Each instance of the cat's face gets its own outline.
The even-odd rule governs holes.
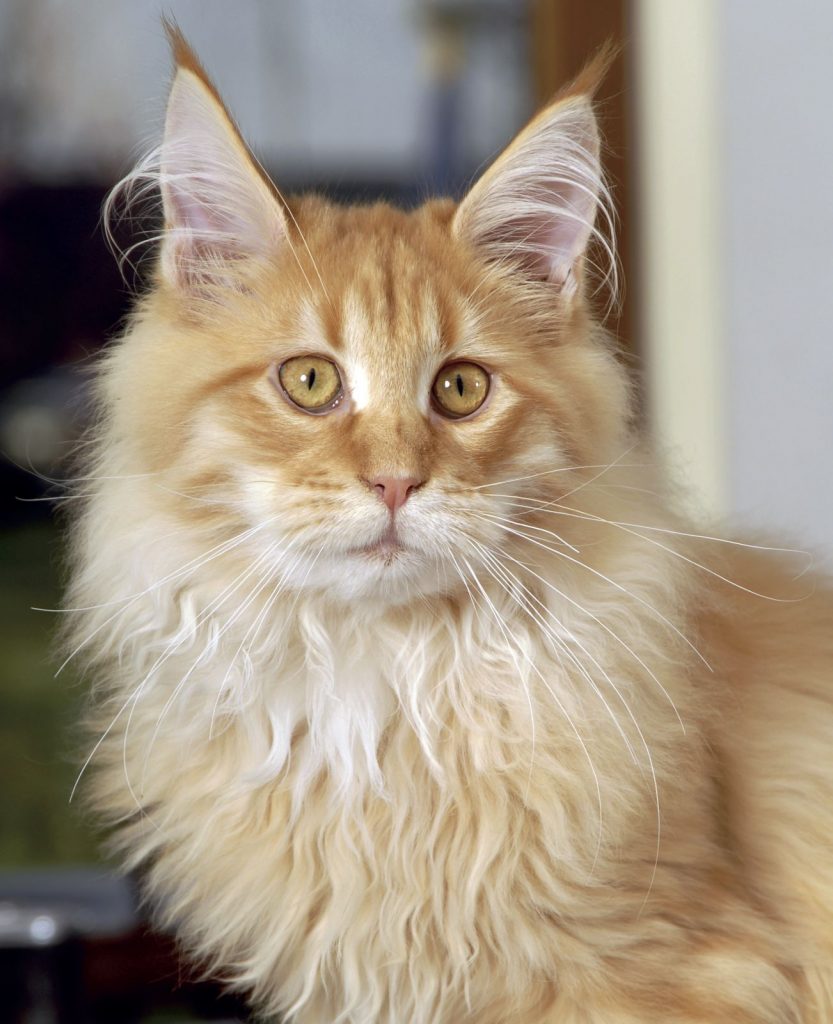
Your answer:
[[[288,585],[323,589],[344,600],[375,597],[394,602],[459,587],[466,566],[483,566],[495,545],[512,541],[510,518],[520,497],[551,498],[576,486],[571,470],[605,463],[618,455],[626,404],[619,372],[604,347],[594,340],[581,289],[581,261],[592,227],[598,184],[595,130],[586,99],[569,98],[506,153],[459,207],[442,200],[408,214],[383,205],[343,209],[316,199],[280,202],[257,171],[202,75],[193,64],[180,67],[172,92],[161,162],[167,225],[157,288],[143,305],[144,327],[125,354],[115,386],[128,424],[139,436],[148,467],[179,500],[179,515],[251,534],[263,557],[262,572],[278,572]],[[535,158],[537,147],[553,160],[530,185],[528,201],[519,196],[517,167]]]

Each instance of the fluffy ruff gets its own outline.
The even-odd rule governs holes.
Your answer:
[[[116,844],[129,868],[141,868],[164,924],[177,930],[191,955],[251,994],[261,1009],[300,1022],[596,1022],[828,1021],[832,863],[818,859],[831,833],[829,601],[825,596],[781,605],[723,584],[704,587],[684,558],[701,559],[702,550],[625,535],[606,523],[582,521],[595,535],[597,576],[520,540],[512,557],[535,566],[535,576],[462,569],[467,582],[411,607],[350,608],[321,594],[242,597],[230,588],[257,559],[257,545],[190,546],[159,538],[160,511],[147,506],[115,501],[118,522],[94,517],[97,554],[75,592],[98,597],[80,627],[109,669],[97,714],[94,802],[116,827]],[[703,563],[759,592],[791,598],[789,578],[754,554]],[[634,522],[633,501],[608,518]],[[122,537],[131,544],[113,571]],[[210,559],[213,584],[200,580]]]

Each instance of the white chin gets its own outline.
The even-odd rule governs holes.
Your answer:
[[[346,601],[364,600],[401,604],[420,596],[436,594],[445,589],[443,575],[434,562],[418,551],[402,547],[379,544],[347,551],[340,557],[320,561],[305,582],[310,589],[320,589],[333,598]]]
[[[424,555],[398,546],[376,545],[349,553],[342,583],[346,585],[337,589],[346,591],[345,596],[352,597],[378,598],[399,603],[418,595],[436,591],[436,574],[431,571]]]

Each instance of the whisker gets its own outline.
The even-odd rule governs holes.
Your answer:
[[[537,739],[537,728],[535,714],[531,696],[525,676],[520,670],[520,666],[515,657],[514,651],[510,648],[510,655],[515,665],[518,676],[522,681],[530,719],[531,743],[530,762],[524,798],[528,801],[534,764]],[[455,559],[453,553],[449,550],[449,554],[461,580],[474,606],[479,620],[480,614],[480,602],[476,601],[465,577]]]
[[[533,619],[557,648],[566,655],[591,687],[610,717],[634,763],[641,768],[634,749],[612,709],[609,705],[589,672],[564,640],[558,636],[541,615],[526,599],[522,605],[504,585],[510,595]],[[601,674],[604,679],[611,687],[625,708],[641,736],[641,731],[624,696],[603,667],[587,650],[558,617],[513,573],[500,563],[495,555],[484,550],[481,553],[484,558],[489,558],[491,563],[522,589],[526,595],[540,607],[570,639]],[[642,736],[643,745],[648,746]]]
[[[806,556],[813,565],[812,553],[804,549],[768,545],[750,542],[744,542],[724,537],[694,532],[683,531],[668,527],[608,519],[570,506],[562,506],[565,510],[574,513],[578,516],[612,525],[706,541],[747,549],[773,553]],[[563,497],[553,500],[538,499],[527,495],[495,494],[492,496],[513,499],[530,504],[530,511],[544,511],[551,507],[559,507]],[[604,486],[612,486],[636,490],[646,490],[622,484],[609,484]],[[645,491],[650,494],[655,492]]]
[[[563,473],[571,473],[580,471],[597,469],[602,471],[594,480],[615,466],[619,468],[646,468],[646,464],[624,464],[615,459],[613,463],[559,467],[554,469],[541,471],[523,476],[495,481],[466,489],[471,492],[512,483]],[[629,448],[619,457],[620,459],[632,451],[635,445]]]
[[[600,849],[603,830],[603,808],[600,781],[585,741],[582,737],[571,717],[558,696],[554,692],[538,668],[520,645],[516,645],[518,651],[525,659],[530,667],[539,678],[554,700],[576,738],[586,758],[593,777],[596,791],[599,820],[599,828],[596,857]],[[472,578],[492,611],[499,628],[507,643],[511,645],[510,637],[499,614],[490,600],[482,584],[466,558],[461,556]]]
[[[243,531],[218,543],[185,564],[158,580],[141,591],[128,594],[120,598],[92,605],[80,606],[64,606],[56,608],[50,608],[39,606],[32,606],[29,610],[49,614],[66,615],[82,612],[94,611],[126,604],[150,593],[159,586],[184,574],[188,568],[196,568],[200,566],[194,563],[205,564],[225,552],[217,550],[227,544],[235,545],[237,540],[255,530],[255,527],[250,527]],[[155,538],[158,542],[166,542],[172,538],[184,536],[193,538],[193,528],[183,525],[159,535]],[[205,563],[201,559],[206,559]]]
[[[210,719],[208,737],[210,742],[213,738],[214,724],[220,701],[224,690],[229,679],[234,665],[243,650],[247,640],[254,630],[251,641],[253,645],[261,626],[283,590],[283,584],[287,577],[289,570],[287,569],[279,578],[264,606],[258,614],[254,622],[248,629],[236,651],[230,660],[225,674],[217,690],[217,695],[214,702]]]
[[[713,671],[712,666],[691,640],[672,622],[662,613],[646,600],[603,573],[579,559],[571,557],[564,552],[527,535],[507,527],[507,531],[528,541],[586,570],[633,599],[651,612],[655,616],[687,645],[709,671]],[[513,523],[520,529],[539,529],[529,524],[523,524]],[[491,513],[482,514],[491,518]]]
[[[523,525],[528,529],[543,533],[554,538],[562,544],[578,554],[581,550],[556,533],[547,529],[530,524],[524,523]],[[512,525],[519,525],[515,519],[492,512],[482,511],[475,514],[488,517],[498,522],[505,523]]]
[[[806,595],[794,598],[781,598],[756,591],[733,580],[677,550],[639,532],[641,528],[651,529],[648,527],[638,526],[634,528],[622,523],[609,520],[595,514],[564,506],[547,509],[548,512],[612,526],[653,545],[739,590],[758,598],[776,603],[796,603],[805,599]],[[776,552],[809,554],[798,549],[770,548],[729,541],[722,538],[713,538],[691,534],[695,539],[714,540],[725,543],[735,543],[742,547],[751,547]]]
[[[88,474],[63,478],[51,477],[40,471],[30,461],[28,466],[21,465],[18,461],[6,452],[0,452],[3,459],[22,472],[34,477],[51,486],[62,487],[74,487],[78,482],[99,481],[106,481],[144,479],[159,475],[159,471],[129,474]],[[73,441],[74,447],[80,447],[83,441]]]
[[[674,711],[681,728],[685,734],[685,726],[672,698],[656,675],[636,652],[614,631],[601,619],[542,576],[504,550],[504,556],[535,577],[549,589],[578,610],[582,614],[587,616],[598,625],[627,652],[655,683],[666,698]]]
[[[571,489],[561,496],[561,500],[588,487],[598,480],[608,472],[615,468],[622,466],[622,460],[634,450],[639,442],[635,442],[605,467],[601,468],[592,477]]]
[[[167,713],[186,684],[205,657],[205,651],[203,649],[177,684],[162,709],[158,718],[145,756],[140,783],[140,791],[144,796],[144,783],[151,753],[160,729]],[[255,586],[247,597],[223,625],[211,642],[213,649],[219,649],[220,640],[241,617],[268,585],[271,580],[273,568],[267,565],[266,572],[261,574]],[[279,547],[275,541],[264,553],[260,561],[268,561]]]
[[[209,498],[200,496],[189,492],[176,489],[160,484],[155,484],[156,488],[167,494],[183,498],[187,500],[198,504],[202,504],[225,509],[246,509],[248,505],[243,501],[233,501],[226,497],[220,498]]]
[[[74,494],[54,495],[49,495],[30,497],[26,497],[19,495],[15,495],[13,500],[23,503],[46,503],[55,504],[59,502],[64,502],[80,500],[87,500],[93,495],[86,493],[72,493]]]
[[[199,629],[249,577],[256,573],[260,566],[269,559],[277,546],[277,542],[273,542],[244,570],[228,584],[207,604],[187,630],[179,632],[166,646],[164,650],[158,657],[135,692],[127,722],[123,739],[125,778],[130,789],[130,784],[127,775],[127,742],[133,715],[144,690],[163,665],[187,642],[195,638]],[[213,645],[218,642],[224,631],[225,626],[213,640]],[[198,658],[193,667],[199,662]]]
[[[137,601],[166,583],[178,578],[191,569],[199,568],[239,546],[252,536],[276,520],[279,516],[273,516],[259,524],[214,547],[204,554],[196,557],[183,566],[162,578],[137,594],[101,604],[71,609],[68,611],[91,611],[116,605],[123,605],[116,612],[109,616],[84,638],[78,646],[64,660],[55,673],[55,679],[76,655],[103,629],[115,620]],[[35,608],[36,611],[56,611],[52,609]]]
[[[183,636],[170,642],[151,668],[140,684],[130,693],[98,740],[85,760],[76,778],[68,800],[72,801],[83,776],[94,757],[109,734],[132,702],[133,706],[130,713],[131,718],[136,704],[149,680],[157,669],[189,638],[195,634],[198,627],[211,612],[217,601],[222,601],[231,587],[246,574],[242,573],[217,596],[209,604],[191,626],[190,630]],[[136,797],[131,787],[128,780],[128,786],[135,801]]]
[[[231,660],[225,675],[218,689],[217,696],[215,700],[209,725],[209,742],[213,737],[213,727],[223,690],[230,675],[234,663],[246,644],[250,633],[254,628],[254,633],[246,648],[247,651],[251,649],[259,631],[269,612],[283,591],[291,574],[304,557],[304,553],[300,551],[283,570],[273,590],[255,621],[244,636],[240,645]],[[302,589],[321,553],[320,549],[313,557],[301,582],[297,589],[295,598],[286,614],[286,622],[290,621]]]
[[[603,677],[613,689],[622,703],[637,732],[648,761],[652,783],[656,814],[657,830],[656,834],[655,857],[652,873],[642,905],[643,910],[652,890],[658,865],[661,842],[661,807],[658,782],[653,757],[643,732],[632,710],[622,694],[599,663],[590,655],[573,634],[567,631],[572,639],[588,658],[600,671]],[[633,748],[608,704],[592,679],[587,676],[592,687],[611,717],[635,763],[639,766]],[[520,580],[512,573],[506,570],[513,579],[524,587]],[[563,624],[552,614],[556,623],[563,629]],[[535,598],[542,607],[546,608],[541,601]],[[548,687],[550,694],[553,690]],[[672,701],[672,707],[676,710]],[[489,555],[486,551],[482,553]],[[565,645],[564,650],[568,651]]]

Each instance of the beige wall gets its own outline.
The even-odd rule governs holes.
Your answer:
[[[641,292],[651,423],[679,474],[690,485],[695,507],[716,517],[783,535],[818,551],[822,558],[833,556],[833,198],[833,119],[830,114],[833,97],[833,4],[828,0],[703,0],[638,0],[636,31],[641,154],[639,188],[644,269]]]
[[[645,364],[649,421],[655,437],[676,477],[690,488],[689,502],[706,516],[719,518],[728,512],[725,405],[726,345],[722,288],[724,283],[723,254],[719,229],[721,176],[717,96],[718,56],[716,45],[718,14],[714,0],[638,0],[635,38],[639,135],[639,239],[641,259],[642,348]]]

